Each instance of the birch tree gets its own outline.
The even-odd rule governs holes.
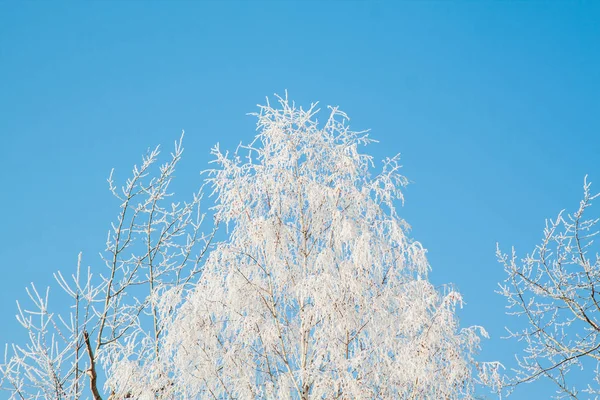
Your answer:
[[[183,301],[170,325],[163,350],[172,363],[172,396],[180,397],[256,399],[260,398],[307,399],[472,398],[476,382],[489,384],[497,378],[497,363],[476,363],[475,355],[486,332],[479,326],[460,328],[455,312],[462,303],[461,295],[450,287],[436,289],[427,279],[429,267],[424,246],[408,237],[408,226],[396,209],[407,181],[399,172],[399,156],[385,159],[379,173],[372,175],[374,164],[372,157],[359,151],[372,141],[366,132],[353,132],[347,125],[348,117],[335,106],[322,126],[318,125],[316,104],[305,110],[280,97],[278,107],[267,104],[256,114],[258,134],[250,144],[241,146],[231,156],[214,147],[215,168],[209,172],[208,184],[212,185],[217,218],[229,226],[229,237],[211,252],[195,290]],[[178,296],[166,296],[162,309],[171,310]]]
[[[524,343],[524,354],[518,358],[518,366],[510,386],[531,382],[540,379],[546,379],[555,385],[557,398],[590,398],[600,396],[600,319],[600,258],[594,238],[598,233],[598,213],[590,215],[592,203],[599,195],[591,193],[591,184],[585,179],[584,192],[578,208],[572,213],[560,212],[556,218],[546,221],[541,243],[529,254],[522,259],[518,258],[514,249],[510,255],[497,250],[497,254],[507,273],[507,280],[501,287],[501,293],[507,298],[511,314],[522,317],[524,328],[508,332],[509,336]]]
[[[119,383],[124,359],[136,365],[136,382],[128,382],[133,391],[139,385],[145,385],[149,391],[159,394],[169,382],[159,360],[165,319],[158,311],[158,300],[164,292],[174,287],[183,292],[196,278],[201,269],[201,261],[213,235],[204,235],[200,229],[203,216],[200,212],[201,192],[196,192],[188,202],[169,202],[170,195],[169,186],[174,177],[175,167],[182,157],[183,148],[179,139],[168,161],[158,166],[159,148],[150,151],[144,156],[140,166],[135,166],[130,177],[120,189],[115,185],[112,171],[108,181],[110,191],[120,205],[120,210],[108,233],[105,250],[101,255],[103,268],[94,269],[82,267],[81,253],[74,273],[64,274],[58,271],[55,275],[58,289],[64,291],[71,299],[71,312],[52,311],[48,289],[40,293],[33,283],[27,290],[30,301],[25,305],[18,303],[18,321],[27,331],[28,343],[7,346],[4,361],[0,366],[0,387],[10,393],[10,399],[67,399],[92,398],[96,400],[114,397],[115,380]],[[120,393],[120,398],[134,398],[134,392]],[[100,383],[107,378],[105,387]]]
[[[111,190],[121,203],[121,211],[109,234],[103,258],[106,268],[101,274],[79,267],[73,276],[56,275],[59,285],[73,300],[72,313],[62,317],[50,311],[47,296],[29,289],[34,308],[21,308],[19,320],[28,331],[30,342],[25,346],[14,345],[1,368],[3,386],[15,398],[167,399],[172,398],[255,399],[348,399],[473,398],[477,384],[496,385],[498,364],[475,361],[485,329],[478,326],[461,328],[455,310],[463,304],[461,295],[450,286],[435,287],[426,279],[430,268],[423,245],[409,237],[409,225],[397,214],[407,180],[400,174],[399,156],[386,159],[377,170],[372,157],[360,151],[372,142],[367,132],[350,131],[346,115],[334,106],[321,126],[315,103],[307,111],[280,97],[277,105],[259,107],[256,139],[230,155],[214,146],[214,168],[207,171],[205,184],[212,189],[214,219],[227,229],[223,241],[211,245],[215,226],[201,233],[200,192],[188,203],[165,204],[170,195],[168,187],[182,152],[179,141],[170,160],[150,176],[159,151],[150,152],[119,192],[109,178]]]

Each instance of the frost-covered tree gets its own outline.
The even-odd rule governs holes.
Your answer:
[[[206,182],[213,190],[215,220],[227,227],[225,240],[211,246],[212,228],[204,235],[200,232],[199,194],[188,204],[164,205],[175,165],[182,153],[178,143],[172,159],[152,178],[146,176],[158,153],[151,152],[120,193],[111,185],[111,189],[121,202],[121,212],[110,233],[104,258],[107,268],[102,274],[78,271],[71,279],[56,275],[61,286],[73,299],[73,312],[64,319],[48,311],[47,299],[31,289],[35,311],[21,311],[20,321],[29,331],[30,345],[14,348],[1,368],[4,388],[10,389],[13,398],[130,398],[299,399],[443,399],[472,398],[477,384],[492,384],[497,381],[496,363],[477,363],[474,358],[485,332],[481,327],[460,328],[455,311],[462,303],[461,295],[450,287],[436,288],[427,279],[429,267],[423,246],[408,237],[408,225],[397,213],[406,179],[399,174],[398,156],[386,160],[377,174],[372,158],[359,150],[371,142],[366,132],[350,131],[345,114],[333,107],[324,125],[318,125],[316,104],[305,110],[280,98],[278,107],[262,106],[258,115],[258,136],[231,157],[214,147],[215,168],[208,171]]]
[[[169,313],[158,314],[158,300],[167,289],[177,287],[182,292],[195,281],[201,269],[201,260],[213,236],[201,233],[200,192],[196,193],[189,202],[171,203],[169,188],[177,164],[181,158],[183,149],[179,140],[169,160],[156,168],[159,155],[159,148],[148,152],[139,167],[134,167],[132,175],[119,190],[113,182],[112,172],[108,180],[110,190],[120,204],[120,211],[108,234],[105,251],[100,255],[105,267],[94,269],[81,267],[81,254],[74,274],[63,275],[60,271],[55,276],[58,286],[71,298],[71,309],[61,313],[51,310],[49,300],[49,289],[40,293],[32,283],[27,292],[31,301],[25,306],[19,305],[18,321],[27,331],[29,341],[25,344],[15,344],[6,348],[4,362],[0,364],[0,388],[9,391],[11,399],[68,399],[91,398],[96,400],[115,396],[113,382],[125,372],[114,368],[125,360],[136,364],[136,384],[131,383],[133,390],[140,382],[159,394],[167,377],[159,358],[162,335]],[[119,398],[133,398],[132,392],[121,394]],[[99,383],[106,377],[110,378],[105,388]]]
[[[524,328],[510,332],[510,336],[525,343],[524,355],[518,358],[518,368],[510,386],[546,378],[555,384],[558,398],[597,398],[600,394],[600,258],[598,245],[593,240],[598,233],[598,216],[590,216],[592,201],[600,195],[591,193],[589,183],[584,180],[584,195],[577,210],[571,214],[567,214],[562,210],[554,220],[547,220],[541,243],[523,259],[518,259],[514,247],[510,255],[497,251],[499,261],[503,264],[508,275],[505,284],[501,286],[501,293],[507,297],[511,314],[521,316],[524,320]]]
[[[408,226],[395,209],[407,180],[399,174],[398,156],[384,161],[381,172],[372,177],[372,158],[358,150],[371,142],[366,133],[349,130],[346,115],[334,107],[324,125],[318,126],[315,104],[306,111],[281,98],[278,108],[263,105],[257,115],[259,132],[253,141],[230,157],[214,147],[216,168],[210,171],[217,218],[229,226],[229,237],[211,252],[195,290],[182,302],[165,338],[164,357],[171,361],[172,393],[175,397],[312,399],[471,398],[479,371],[486,384],[493,378],[497,364],[477,364],[473,358],[486,331],[479,327],[460,328],[454,309],[463,302],[459,293],[449,288],[439,291],[427,280],[429,267],[422,244],[407,237]],[[163,297],[162,311],[177,307],[178,293]]]

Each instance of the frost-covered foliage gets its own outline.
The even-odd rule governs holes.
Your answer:
[[[178,142],[172,158],[154,177],[147,175],[159,152],[151,152],[119,193],[110,180],[111,191],[121,201],[121,212],[110,233],[103,258],[107,268],[101,274],[78,270],[72,279],[57,274],[59,284],[73,299],[73,312],[64,319],[48,310],[47,299],[33,290],[34,312],[23,310],[20,320],[29,332],[30,345],[12,347],[12,353],[1,366],[2,388],[10,390],[12,398],[116,398],[313,399],[472,398],[477,382],[492,386],[497,380],[497,363],[478,363],[473,359],[486,332],[481,327],[460,328],[454,310],[463,303],[460,294],[450,288],[436,289],[427,279],[429,267],[423,246],[407,236],[408,226],[396,213],[406,179],[399,174],[398,157],[385,160],[379,174],[371,175],[375,167],[371,157],[358,151],[371,142],[366,133],[350,131],[346,115],[334,107],[324,125],[317,124],[315,104],[307,111],[279,98],[279,107],[263,106],[257,115],[259,132],[254,141],[231,157],[214,147],[215,169],[208,171],[206,183],[213,188],[215,219],[227,227],[227,239],[212,246],[214,226],[204,236],[200,230],[199,193],[188,203],[167,205],[168,187],[182,150]]]
[[[598,233],[599,217],[589,217],[591,202],[600,195],[591,193],[587,179],[584,183],[584,195],[577,210],[571,214],[560,212],[555,220],[547,220],[541,244],[537,245],[532,253],[520,261],[517,257],[514,247],[510,256],[498,250],[497,254],[508,275],[505,283],[501,288],[501,293],[507,297],[511,314],[523,317],[526,325],[523,329],[510,332],[510,336],[525,343],[525,354],[518,359],[519,365],[511,386],[545,378],[555,384],[558,398],[591,398],[600,396],[600,284],[600,258],[597,244],[592,240]],[[572,377],[574,381],[568,381],[567,377]]]
[[[134,167],[132,175],[120,190],[116,188],[111,175],[108,181],[110,190],[120,203],[120,211],[108,234],[105,251],[101,255],[105,268],[81,268],[81,254],[75,274],[62,275],[59,271],[55,276],[58,284],[71,299],[71,312],[55,313],[49,307],[48,291],[40,294],[33,285],[27,290],[32,304],[19,308],[18,320],[28,332],[29,343],[22,345],[14,344],[6,349],[4,362],[0,364],[0,388],[9,391],[11,399],[71,399],[88,398],[101,399],[103,377],[109,377],[105,392],[114,398],[115,381],[121,382],[127,371],[122,368],[124,359],[134,365],[136,371],[135,382],[129,382],[133,390],[141,382],[157,390],[164,377],[158,355],[165,322],[171,310],[159,315],[157,303],[167,290],[176,287],[180,291],[184,291],[201,270],[201,261],[212,237],[201,234],[200,193],[195,194],[188,203],[170,203],[169,186],[183,150],[179,141],[167,162],[155,169],[159,154],[158,148],[148,152],[139,167]],[[119,398],[132,397],[129,392]]]
[[[408,226],[395,209],[407,180],[399,174],[398,156],[384,161],[381,173],[371,177],[372,158],[358,150],[371,141],[365,133],[349,131],[346,115],[334,107],[322,128],[317,124],[315,105],[306,111],[280,98],[280,108],[264,105],[257,116],[259,132],[254,141],[230,157],[214,147],[217,166],[210,174],[218,219],[229,226],[230,237],[211,252],[195,291],[185,299],[166,335],[164,357],[172,360],[172,394],[177,397],[310,399],[469,398],[474,392],[476,363],[473,357],[485,332],[481,327],[460,328],[454,310],[462,302],[460,294],[450,289],[439,291],[426,279],[429,267],[422,244],[407,237]],[[479,369],[488,384],[494,378],[496,364],[480,364]],[[167,297],[165,311],[174,306]]]

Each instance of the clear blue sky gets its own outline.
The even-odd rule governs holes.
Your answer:
[[[314,100],[339,106],[351,116],[353,129],[370,128],[380,143],[370,148],[377,158],[402,152],[405,175],[414,183],[406,191],[405,219],[413,226],[413,236],[428,247],[434,283],[455,283],[468,302],[460,314],[464,324],[483,324],[493,337],[484,343],[483,359],[497,359],[510,366],[518,345],[500,339],[511,320],[504,315],[504,298],[494,293],[504,274],[494,255],[496,241],[508,250],[513,243],[523,255],[540,239],[544,218],[577,205],[585,173],[600,191],[600,2],[342,2],[166,2],[12,2],[0,2],[0,168],[2,224],[0,231],[0,343],[16,340],[24,333],[13,320],[16,298],[25,299],[24,287],[33,280],[42,287],[51,282],[54,270],[73,271],[79,250],[84,252],[84,263],[97,267],[109,224],[119,205],[110,197],[105,180],[113,166],[123,178],[147,147],[162,144],[169,147],[184,128],[186,153],[178,174],[177,191],[187,195],[200,184],[199,171],[207,168],[210,147],[218,141],[227,149],[254,136],[254,119],[245,115],[267,96],[287,90],[296,103],[307,104]],[[514,399],[546,398],[549,390],[541,384],[520,389]]]

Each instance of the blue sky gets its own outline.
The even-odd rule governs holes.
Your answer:
[[[312,101],[339,106],[350,115],[353,129],[372,129],[372,136],[381,142],[369,149],[378,159],[401,152],[405,175],[414,183],[407,188],[403,217],[413,226],[413,236],[428,248],[434,283],[455,283],[468,304],[460,313],[462,323],[483,325],[493,337],[485,342],[481,359],[497,359],[510,366],[518,345],[499,338],[513,321],[504,315],[504,298],[494,293],[504,274],[494,255],[496,241],[507,251],[513,243],[521,254],[531,250],[541,236],[544,219],[577,206],[585,173],[600,187],[600,2],[341,2],[165,2],[4,2],[0,3],[0,203],[3,214],[0,235],[0,297],[1,343],[17,340],[24,333],[13,319],[16,299],[25,299],[24,287],[33,280],[41,287],[51,283],[54,270],[73,271],[79,250],[84,252],[84,263],[96,266],[118,204],[110,197],[105,180],[113,166],[123,179],[146,148],[163,143],[168,149],[184,128],[186,154],[178,173],[177,192],[189,194],[202,182],[198,172],[207,167],[210,147],[217,142],[230,149],[254,136],[254,119],[246,115],[268,96],[288,90],[290,98],[305,106]],[[512,398],[548,397],[549,388],[542,384],[520,388]]]

